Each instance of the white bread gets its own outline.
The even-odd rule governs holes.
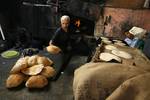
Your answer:
[[[105,49],[110,50],[117,50],[117,47],[111,45],[107,45],[106,44]]]
[[[115,42],[114,44],[121,46],[125,46],[127,44],[120,42]]]
[[[116,50],[112,50],[112,54],[117,55],[115,56],[121,57],[127,59],[131,59],[132,57],[132,55],[124,51]]]
[[[104,53],[106,52],[102,53],[99,55],[100,60],[106,61],[110,61],[114,59],[115,60],[119,62],[121,62],[121,59],[118,57],[112,54],[108,53]]]

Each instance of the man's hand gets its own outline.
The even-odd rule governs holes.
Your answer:
[[[52,39],[51,41],[50,39],[49,46],[54,44],[52,44]]]

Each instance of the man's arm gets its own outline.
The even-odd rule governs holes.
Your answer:
[[[53,45],[52,42],[52,40],[50,40],[49,43],[49,45]]]
[[[58,39],[59,41],[58,37],[59,31],[61,29],[57,29],[52,38],[49,42],[49,45],[54,45],[55,44]]]
[[[56,32],[50,41],[49,40],[49,45],[53,45],[55,42],[57,35],[56,36]]]

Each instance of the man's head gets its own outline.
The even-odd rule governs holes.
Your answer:
[[[66,15],[64,15],[63,17],[62,15],[60,22],[61,20],[61,27],[65,30],[67,30],[70,23],[70,17]]]

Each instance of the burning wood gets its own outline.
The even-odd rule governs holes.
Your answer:
[[[75,25],[79,28],[81,23],[80,24],[80,20],[78,19],[75,21]]]

